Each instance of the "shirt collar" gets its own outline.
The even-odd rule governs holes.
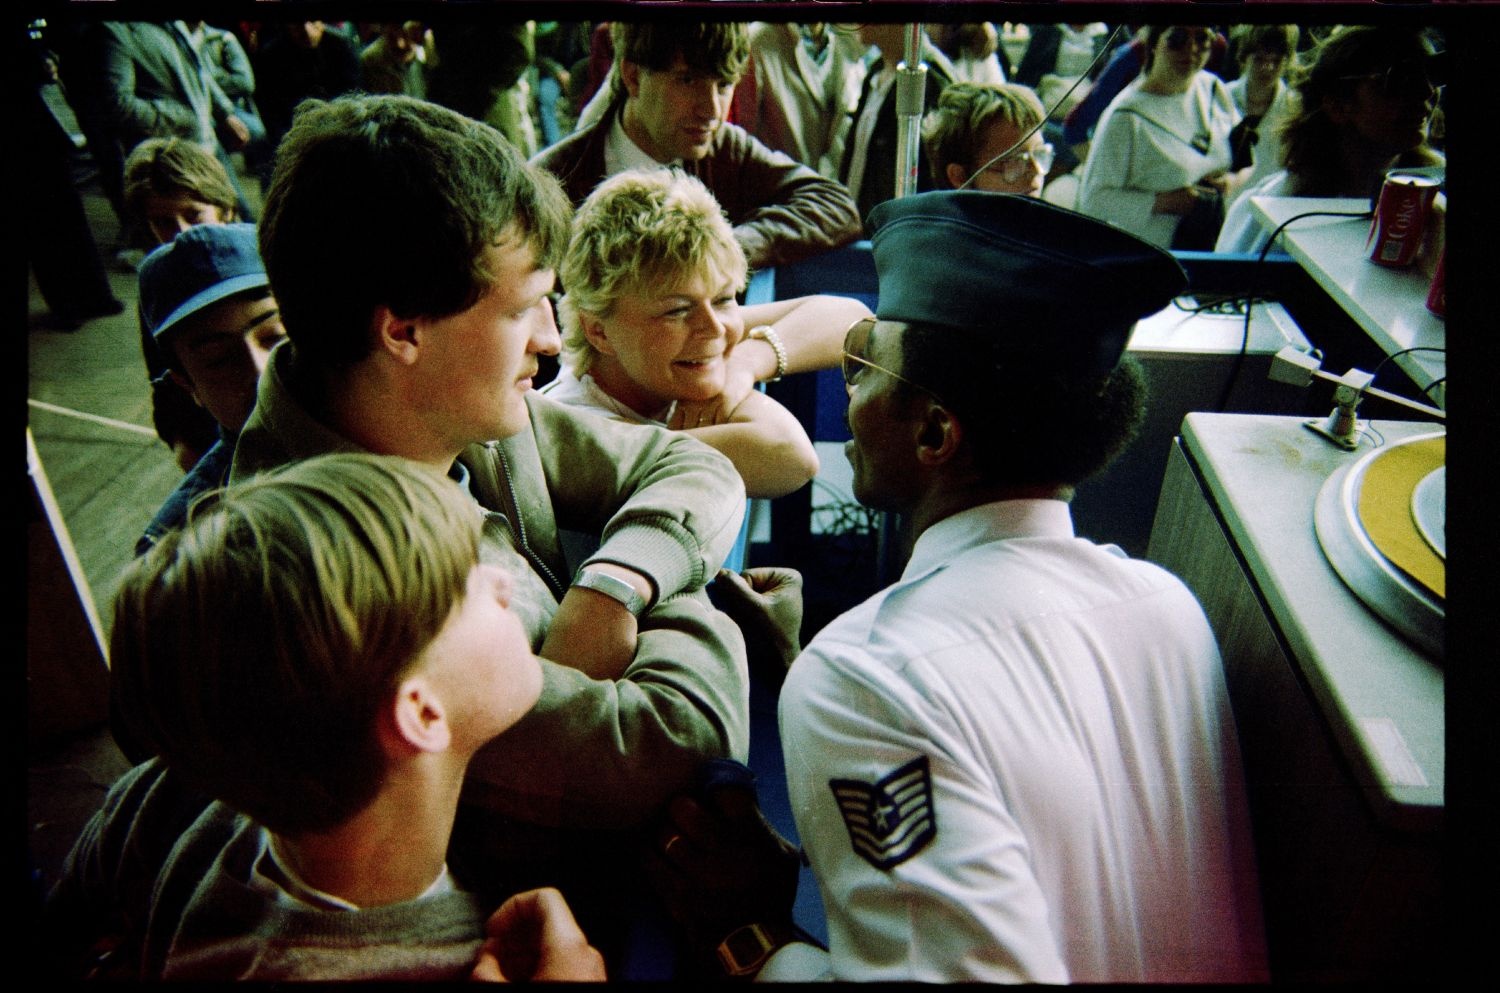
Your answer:
[[[669,423],[677,405],[676,401],[671,401],[662,409],[651,415],[642,415],[604,391],[590,374],[586,373],[578,378],[584,390],[593,402],[610,410],[619,418],[632,422],[647,422],[665,426]]]
[[[251,888],[271,896],[277,903],[285,906],[304,907],[324,911],[360,911],[359,906],[343,898],[318,889],[305,882],[292,867],[290,861],[281,856],[275,836],[262,826],[259,830],[261,850],[253,868],[250,883]],[[415,900],[427,900],[453,892],[457,889],[445,862],[435,879]]]
[[[1037,538],[1072,539],[1074,532],[1069,505],[1065,501],[1048,499],[1019,499],[986,503],[958,512],[932,525],[917,538],[909,561],[902,575],[902,582],[909,582],[948,563],[959,554],[973,547],[995,541],[1017,538]]]
[[[680,166],[680,161],[660,163],[638,146],[623,128],[624,107],[622,104],[619,112],[615,114],[607,137],[604,150],[606,175],[611,176],[632,169],[654,170]]]
[[[289,460],[302,459],[329,452],[365,451],[360,447],[326,424],[314,404],[320,388],[300,369],[291,342],[282,342],[275,347],[258,385],[257,400],[246,428],[256,421],[270,432],[284,448]]]
[[[461,461],[455,460],[449,469],[448,476],[456,482],[465,493],[471,493],[471,472]]]

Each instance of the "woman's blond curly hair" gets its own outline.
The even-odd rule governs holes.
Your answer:
[[[748,262],[720,205],[701,181],[678,170],[636,170],[613,175],[593,191],[576,212],[568,247],[558,272],[565,294],[559,305],[563,364],[578,376],[589,370],[596,353],[584,334],[581,316],[608,317],[619,297],[655,286],[668,288],[705,268],[715,280],[731,281],[738,293],[748,281]]]

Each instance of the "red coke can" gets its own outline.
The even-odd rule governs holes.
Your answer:
[[[1383,186],[1374,215],[1367,244],[1370,261],[1389,267],[1407,267],[1415,261],[1421,248],[1423,234],[1439,185],[1437,180],[1426,176],[1396,174],[1388,176]]]
[[[1439,255],[1426,302],[1427,309],[1435,315],[1441,318],[1445,317],[1446,305],[1445,272],[1445,248]]]

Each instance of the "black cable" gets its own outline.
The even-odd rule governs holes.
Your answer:
[[[1253,289],[1257,279],[1252,276],[1251,291],[1245,295],[1244,320],[1241,345],[1216,407],[1216,412],[1225,412],[1231,395],[1241,373],[1248,350],[1254,304],[1256,300]],[[1335,217],[1368,219],[1373,216],[1373,210],[1355,213],[1327,211],[1309,211],[1292,216],[1275,228],[1262,247],[1255,261],[1255,269],[1259,270],[1270,250],[1285,229],[1294,222],[1310,217]]]
[[[836,536],[849,534],[860,535],[872,535],[876,528],[875,512],[857,502],[842,499],[842,493],[823,481],[815,478],[813,482],[815,490],[821,488],[836,499],[815,508],[814,513],[822,533]]]
[[[1373,386],[1381,371],[1386,365],[1399,356],[1415,352],[1437,352],[1446,353],[1446,348],[1437,346],[1414,346],[1393,352],[1385,356],[1375,367],[1371,375],[1370,386]],[[1445,376],[1426,387],[1422,392],[1424,397],[1433,386],[1444,381],[1447,377]]]
[[[1264,302],[1265,298],[1255,297],[1247,298],[1235,293],[1213,299],[1208,302],[1200,302],[1195,307],[1182,304],[1183,297],[1173,298],[1172,305],[1177,309],[1191,315],[1207,314],[1219,316],[1242,316],[1247,305],[1252,306],[1256,303]],[[1192,299],[1202,301],[1201,297],[1193,296]]]
[[[1201,297],[1188,297],[1188,299],[1197,300],[1197,306],[1188,306],[1183,303],[1184,297],[1173,297],[1172,306],[1187,314],[1210,314],[1233,317],[1238,317],[1245,312],[1245,298],[1236,293],[1203,303]],[[1263,297],[1256,297],[1250,300],[1251,305],[1263,302]]]

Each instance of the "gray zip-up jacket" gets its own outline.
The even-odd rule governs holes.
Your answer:
[[[600,680],[543,658],[544,689],[534,710],[474,758],[468,772],[466,800],[527,825],[616,829],[642,823],[666,798],[690,786],[703,759],[727,756],[744,760],[748,747],[748,678],[743,638],[731,619],[711,607],[703,590],[737,537],[746,501],[743,484],[729,459],[686,435],[641,425],[620,424],[560,405],[532,391],[527,397],[531,428],[505,440],[470,446],[459,458],[478,503],[486,512],[482,556],[511,570],[517,585],[511,601],[537,648],[572,576],[558,537],[560,527],[601,536],[601,544],[587,561],[611,561],[639,571],[655,582],[658,599],[641,618],[637,655],[620,680]],[[288,385],[293,353],[288,345],[277,348],[260,382],[256,406],[238,441],[230,477],[231,483],[291,461],[359,447],[312,417]]]

